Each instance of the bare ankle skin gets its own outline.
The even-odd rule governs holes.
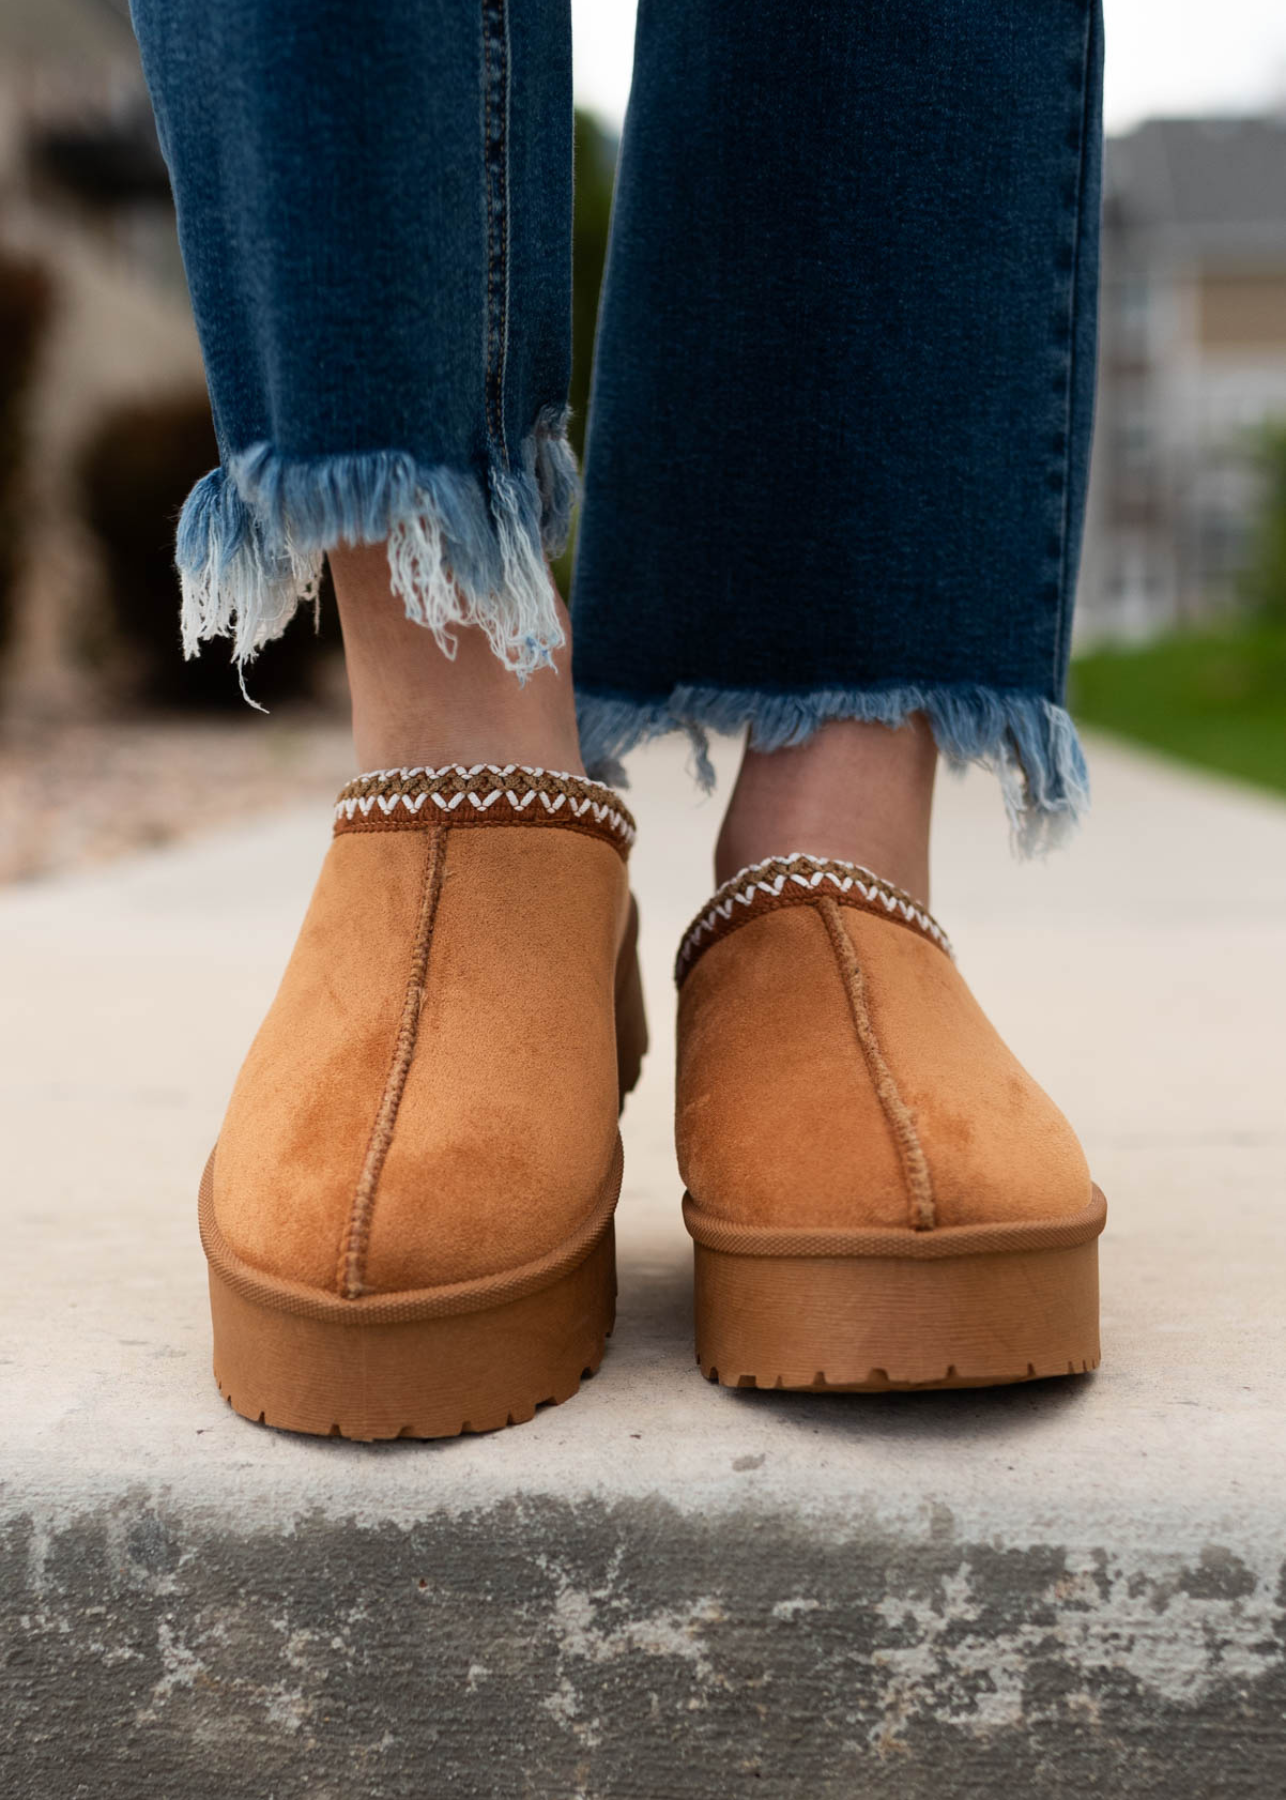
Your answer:
[[[583,774],[575,715],[568,616],[559,600],[558,613],[569,638],[551,668],[542,669],[522,684],[493,652],[481,628],[457,628],[455,658],[445,655],[428,629],[407,619],[401,601],[391,593],[386,547],[381,545],[344,546],[329,553],[341,622],[352,705],[352,727],[358,763],[361,769],[511,762]]]
[[[805,744],[768,753],[746,749],[717,843],[715,879],[720,884],[746,866],[769,857],[799,851],[863,864],[927,905],[929,894],[929,838],[937,752],[927,722],[918,714],[898,729],[853,721],[835,721],[822,725]]]

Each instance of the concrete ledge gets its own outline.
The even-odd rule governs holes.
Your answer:
[[[290,1530],[232,1537],[224,1525],[156,1507],[141,1494],[44,1537],[11,1525],[2,1581],[29,1611],[4,1623],[10,1644],[5,1721],[15,1746],[3,1787],[8,1795],[159,1794],[218,1800],[234,1795],[721,1796],[743,1792],[819,1797],[982,1795],[1279,1794],[1286,1678],[1279,1621],[1260,1573],[1234,1552],[1211,1545],[1195,1558],[962,1539],[945,1505],[920,1530],[826,1529],[752,1502],[709,1519],[661,1500],[516,1499],[460,1516],[431,1511],[415,1525],[358,1524],[312,1511]]]
[[[996,794],[982,781],[946,789],[936,903],[980,998],[1081,1129],[1112,1210],[1103,1244],[1105,1368],[1093,1379],[958,1395],[792,1397],[709,1389],[690,1361],[688,1260],[669,1145],[669,954],[703,892],[709,816],[683,798],[677,756],[664,748],[639,760],[640,878],[657,1052],[628,1119],[620,1324],[601,1373],[576,1400],[515,1431],[439,1445],[314,1443],[248,1427],[222,1406],[211,1380],[194,1189],[234,1070],[287,952],[327,828],[324,817],[288,819],[0,901],[0,1055],[7,1290],[0,1331],[0,1784],[6,1799],[286,1800],[360,1796],[790,1797],[1064,1795],[1277,1795],[1286,1780],[1286,1585],[1283,1581],[1285,1162],[1280,1025],[1286,1014],[1286,810],[1101,748],[1094,759],[1100,807],[1078,850],[1046,869],[1009,866]]]

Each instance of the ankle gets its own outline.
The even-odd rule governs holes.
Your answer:
[[[370,696],[353,696],[352,729],[357,762],[362,770],[407,767],[443,768],[454,765],[512,764],[578,775],[584,773],[576,732],[556,717],[547,716],[542,709],[509,705],[509,694],[481,694],[469,683],[472,704],[426,697],[422,703],[372,703]],[[570,688],[570,677],[545,670],[527,682],[562,680]],[[496,664],[504,681],[517,687],[517,677]]]
[[[513,763],[583,774],[571,678],[569,620],[560,599],[555,604],[568,639],[552,663],[521,682],[496,656],[481,627],[454,627],[455,655],[447,656],[428,629],[407,619],[401,602],[391,591],[385,547],[345,547],[330,555],[343,632],[357,761],[362,769]]]
[[[863,864],[927,905],[929,884],[929,838],[936,751],[927,723],[918,716],[897,729],[851,721],[834,721],[824,725],[802,746],[766,753],[746,750],[716,847],[715,875],[720,884],[743,868],[770,857],[800,852]]]

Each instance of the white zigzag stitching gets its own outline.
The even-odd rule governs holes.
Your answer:
[[[589,792],[578,798],[561,792],[552,796],[534,786],[521,796],[512,788],[497,788],[485,796],[465,789],[449,797],[431,790],[414,796],[408,794],[351,796],[336,803],[335,816],[351,822],[357,812],[367,817],[377,804],[384,815],[389,817],[400,803],[414,816],[429,798],[440,811],[453,812],[467,796],[474,810],[485,811],[503,794],[515,811],[523,812],[538,796],[547,814],[552,816],[566,806],[569,813],[579,818],[589,812],[597,823],[604,824],[630,844],[636,833],[623,814],[606,799],[598,800]],[[466,779],[486,772],[505,780],[515,775],[535,777],[548,776],[589,786],[582,777],[520,765],[475,764],[470,767],[455,764],[442,769],[406,768],[371,771],[357,779],[367,781],[456,775]],[[599,789],[606,796],[611,790]]]
[[[954,952],[949,940],[932,916],[900,893],[886,885],[878,875],[863,866],[833,861],[825,864],[807,853],[797,852],[749,866],[727,881],[715,895],[706,912],[692,925],[681,945],[677,961],[680,970],[687,964],[704,936],[714,931],[719,921],[728,921],[736,903],[749,907],[758,893],[779,898],[787,880],[806,889],[816,889],[824,880],[843,893],[854,892],[917,925],[954,960]],[[811,874],[793,869],[769,879],[758,879],[758,871],[780,862],[813,866]]]

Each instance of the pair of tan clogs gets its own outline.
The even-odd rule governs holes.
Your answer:
[[[273,1426],[360,1439],[444,1436],[529,1420],[541,1402],[566,1400],[601,1359],[615,1306],[613,1214],[622,1177],[619,1105],[637,1079],[646,1039],[627,863],[635,826],[617,794],[589,780],[520,767],[382,771],[351,782],[336,805],[335,837],[282,985],[242,1070],[200,1193],[201,1233],[209,1263],[216,1380],[236,1411]],[[819,1390],[978,1385],[1088,1370],[1098,1362],[1097,1240],[1106,1212],[1071,1128],[1004,1047],[964,985],[939,925],[907,896],[861,867],[794,854],[746,869],[716,892],[679,947],[678,1150],[694,1252],[697,1355],[704,1373],[727,1384]]]

